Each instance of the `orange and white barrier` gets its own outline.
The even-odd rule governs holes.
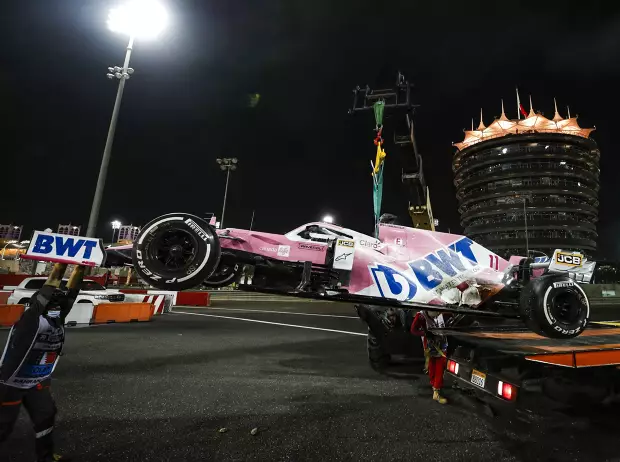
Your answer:
[[[166,309],[166,301],[167,297],[163,294],[158,295],[149,295],[145,296],[143,302],[150,303],[154,305],[154,315],[163,314]],[[170,302],[170,297],[168,297],[168,312],[171,305]]]
[[[144,303],[151,303],[155,306],[154,315],[159,315],[170,311],[176,297],[177,292],[159,291],[148,291],[148,293],[125,293],[125,302]]]
[[[154,307],[152,303],[104,303],[96,306],[94,310],[91,323],[96,324],[108,323],[129,322],[149,321],[153,315]]]
[[[170,309],[172,298],[163,294],[146,297],[154,300],[145,302],[135,303],[102,303],[95,306],[91,303],[75,303],[65,321],[65,325],[69,326],[99,324],[106,323],[139,322],[150,321],[156,312],[161,313]],[[10,304],[12,305],[0,304],[0,327],[11,327],[19,320],[25,309],[24,305]]]
[[[157,295],[164,295],[170,298],[170,302],[169,306],[181,305],[190,306],[199,306],[203,307],[210,306],[210,294],[206,291],[183,291],[179,292],[155,290],[133,289],[120,289],[120,292],[125,293],[126,300],[131,301],[152,301],[159,300],[155,298],[149,299],[150,296]],[[169,311],[165,307],[163,312]],[[161,309],[159,309],[157,313],[162,313]],[[140,296],[144,296],[145,298],[140,299]],[[164,302],[166,306],[169,303]]]
[[[65,324],[69,326],[100,324],[151,321],[155,307],[152,303],[102,303],[95,306],[90,303],[79,303],[74,305],[69,315],[65,320]]]
[[[0,326],[5,327],[10,327],[17,322],[20,318],[24,311],[24,305],[18,305],[15,304],[11,305],[0,305]]]
[[[177,304],[177,299],[179,292],[173,291],[150,290],[146,293],[149,295],[165,295],[166,299],[164,303],[165,307],[165,312],[169,312],[171,309],[171,307]]]

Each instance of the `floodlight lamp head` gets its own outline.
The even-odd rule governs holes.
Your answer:
[[[165,29],[168,23],[168,15],[166,9],[158,2],[154,0],[130,0],[127,4],[116,7],[110,10],[107,23],[110,30],[121,33],[142,38],[155,38]]]

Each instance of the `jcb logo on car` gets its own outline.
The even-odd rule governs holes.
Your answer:
[[[354,247],[354,241],[346,240],[339,239],[337,242],[337,245],[347,247]]]
[[[562,253],[558,253],[556,259],[558,263],[575,266],[581,266],[583,258],[582,255],[568,254]]]

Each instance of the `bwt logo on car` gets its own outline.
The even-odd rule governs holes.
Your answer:
[[[415,297],[418,290],[418,284],[425,290],[429,291],[441,284],[445,277],[453,277],[478,263],[477,259],[471,249],[474,242],[468,238],[464,238],[446,248],[441,249],[422,258],[408,263],[408,265],[415,275],[418,283],[414,282],[411,278],[396,269],[380,264],[369,268],[379,291],[382,297],[395,299],[401,301],[410,300]]]
[[[38,254],[51,254],[54,256],[61,257],[65,256],[73,258],[83,249],[83,259],[90,259],[93,249],[97,246],[97,242],[92,240],[76,239],[74,237],[52,236],[43,234],[39,234],[36,239],[32,251]]]

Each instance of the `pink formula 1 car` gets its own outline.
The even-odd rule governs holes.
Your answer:
[[[283,235],[237,229],[215,230],[207,221],[187,213],[174,213],[159,217],[144,226],[133,248],[133,264],[142,279],[158,289],[179,290],[200,286],[215,287],[227,285],[250,273],[251,283],[240,284],[240,289],[401,308],[430,309],[467,315],[522,318],[533,331],[550,337],[569,338],[580,334],[588,323],[589,305],[586,295],[577,282],[589,282],[594,266],[577,253],[557,250],[552,259],[512,257],[509,262],[464,236],[428,231],[390,224],[379,224],[379,239],[328,223],[308,223]]]

